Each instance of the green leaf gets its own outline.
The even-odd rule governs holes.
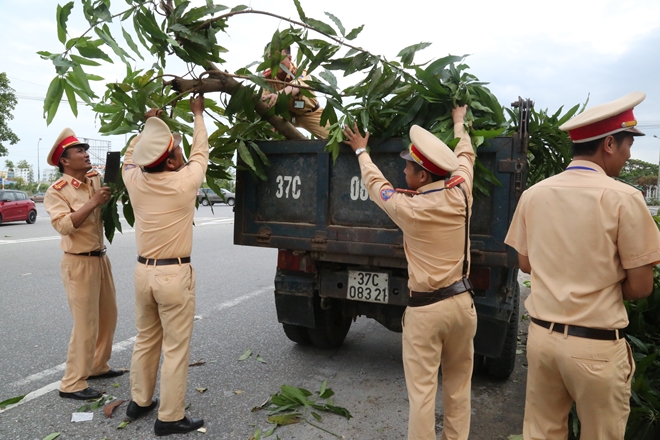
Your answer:
[[[64,83],[64,87],[69,104],[73,114],[77,117],[78,116],[77,103],[76,96],[73,88],[66,80]]]
[[[0,409],[3,409],[7,406],[12,405],[21,401],[25,396],[26,395],[20,395],[22,396],[18,396],[4,400],[5,401],[0,402]]]
[[[58,75],[63,75],[71,68],[76,66],[76,64],[60,55],[59,55],[53,59],[53,63],[56,67],[56,71]]]
[[[314,28],[322,33],[333,36],[337,35],[334,29],[330,26],[322,21],[307,17],[304,23]]]
[[[56,13],[57,21],[57,26],[58,38],[60,42],[64,44],[66,42],[67,24],[68,18],[74,5],[74,1],[70,1],[70,2],[64,5],[63,7],[58,4]]]
[[[123,420],[117,427],[117,429],[123,429],[130,424],[130,421],[126,420]]]
[[[238,12],[249,9],[249,6],[243,5],[239,5],[231,9],[231,12]]]
[[[300,414],[296,412],[288,414],[273,415],[268,417],[268,422],[283,426],[288,425],[299,423],[301,420]]]
[[[44,114],[46,117],[46,122],[48,126],[51,123],[57,112],[64,90],[64,79],[58,76],[53,79],[50,84],[48,89],[44,103]]]
[[[249,151],[246,146],[244,141],[240,140],[238,144],[237,151],[239,156],[248,167],[256,172],[256,168],[254,162],[254,161]]]
[[[84,58],[74,54],[70,54],[71,60],[76,63],[80,65],[98,66],[102,65],[101,64],[95,61]]]
[[[362,31],[364,27],[364,25],[362,25],[356,28],[355,28],[349,32],[349,34],[345,36],[347,40],[354,40]]]
[[[302,22],[305,22],[306,18],[306,16],[303,9],[302,8],[299,0],[293,0],[298,13],[299,17]]]
[[[45,437],[44,438],[43,440],[53,440],[60,436],[60,432],[55,432],[57,433],[52,433]]]
[[[102,50],[96,47],[90,46],[84,46],[76,45],[76,48],[81,56],[85,58],[91,58],[102,59],[110,63],[113,63],[112,59]]]
[[[321,422],[322,420],[321,414],[320,416],[319,414],[315,412],[311,412],[312,416],[318,421]]]
[[[260,356],[262,355],[258,354],[257,353],[256,360],[262,363],[268,363]]]
[[[325,13],[335,24],[338,28],[342,36],[346,35],[345,34],[345,29],[342,24],[340,20],[334,15],[328,12],[325,12]]]
[[[133,52],[137,54],[140,58],[140,59],[144,60],[144,59],[139,51],[137,46],[130,34],[122,27],[122,33],[125,40]]]
[[[180,23],[187,24],[195,22],[208,15],[211,15],[217,12],[228,9],[228,7],[223,5],[216,5],[212,7],[204,6],[190,9],[179,21]]]
[[[239,361],[243,361],[250,357],[252,353],[252,349],[247,349],[238,359]]]
[[[419,44],[412,45],[405,48],[400,51],[397,56],[401,58],[401,61],[404,65],[408,65],[412,63],[416,52],[422,50],[431,45],[431,43],[417,43]]]

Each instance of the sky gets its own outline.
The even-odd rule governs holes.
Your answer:
[[[524,0],[474,0],[470,2],[415,0],[393,3],[352,0],[335,0],[331,2],[300,0],[307,16],[326,21],[325,11],[337,16],[347,30],[365,24],[362,34],[351,43],[393,60],[403,47],[422,42],[431,42],[431,46],[417,54],[415,61],[426,61],[452,55],[470,54],[466,61],[472,73],[485,82],[505,107],[520,97],[533,99],[536,109],[555,111],[562,106],[566,109],[589,100],[589,106],[605,103],[637,90],[645,92],[648,98],[634,109],[639,127],[648,136],[636,138],[632,151],[633,158],[655,163],[660,159],[660,132],[660,0],[557,0],[544,2]],[[19,101],[9,125],[21,141],[8,147],[10,156],[0,158],[0,170],[5,170],[5,160],[18,161],[27,160],[35,170],[48,168],[46,156],[63,127],[71,127],[79,137],[112,141],[112,150],[120,150],[125,144],[125,136],[104,137],[98,134],[99,125],[92,111],[79,104],[79,117],[74,117],[65,101],[54,120],[47,127],[42,108],[48,85],[55,74],[52,64],[36,55],[37,51],[61,52],[55,20],[57,0],[0,0],[1,21],[0,32],[0,72],[5,71]],[[247,15],[230,18],[227,33],[218,34],[219,43],[229,50],[221,67],[231,72],[256,60],[275,30],[287,28],[289,23],[270,17]],[[231,7],[241,4],[298,20],[293,0],[214,1]],[[81,17],[81,5],[77,0],[69,22],[69,37],[78,36],[87,30],[87,23]],[[112,83],[124,78],[124,66],[119,62],[92,71]],[[181,63],[169,62],[166,73],[182,75],[188,70]],[[113,0],[112,12],[126,9],[126,1]],[[103,93],[104,83],[94,83],[95,92]],[[115,36],[122,32],[116,27],[111,27]],[[134,66],[149,67],[151,61]]]

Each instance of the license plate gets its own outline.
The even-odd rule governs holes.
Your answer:
[[[388,273],[369,272],[348,270],[348,284],[347,299],[353,300],[387,304],[389,297],[389,277]]]

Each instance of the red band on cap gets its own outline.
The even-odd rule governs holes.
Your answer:
[[[634,127],[636,123],[632,108],[621,113],[600,121],[598,121],[588,125],[569,130],[569,137],[575,142],[590,139],[595,139],[624,128]]]
[[[145,166],[145,168],[153,168],[157,166],[169,157],[169,155],[172,150],[174,146],[174,139],[172,135],[168,146],[164,153],[155,161],[149,165]]]
[[[75,144],[79,144],[79,140],[73,136],[69,136],[62,140],[55,149],[51,157],[51,161],[55,164],[57,164],[65,148]]]
[[[412,144],[410,149],[411,155],[417,163],[428,171],[441,177],[447,175],[448,173],[447,171],[439,167],[432,162],[420,152],[414,144]]]

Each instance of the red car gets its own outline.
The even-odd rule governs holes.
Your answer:
[[[29,224],[34,224],[37,217],[36,204],[29,198],[25,192],[14,190],[0,190],[0,223],[16,221],[25,221]]]

